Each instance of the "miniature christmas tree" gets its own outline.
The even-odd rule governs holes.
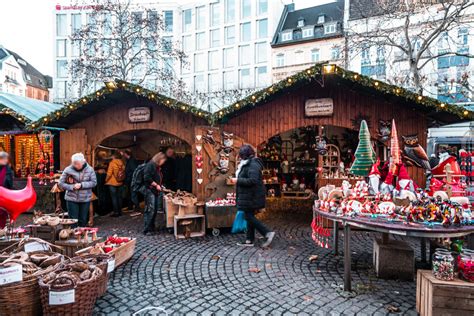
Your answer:
[[[395,122],[393,119],[392,122],[391,138],[390,145],[390,165],[389,169],[392,174],[394,175],[398,173],[397,171],[397,167],[399,166],[401,162],[400,153],[400,149],[398,139],[398,135],[396,127]]]
[[[355,153],[355,159],[351,167],[350,172],[352,174],[360,176],[367,176],[370,170],[376,159],[376,154],[372,147],[371,143],[370,134],[366,121],[362,119],[359,134],[359,141],[357,149]]]

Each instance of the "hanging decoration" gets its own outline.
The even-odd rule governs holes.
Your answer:
[[[362,119],[359,134],[359,143],[357,149],[355,153],[355,160],[352,165],[350,169],[350,173],[356,175],[363,176],[367,176],[371,168],[375,161],[376,154],[371,144],[370,133],[366,121]]]
[[[54,158],[53,141],[54,135],[48,130],[42,130],[38,135],[38,139],[40,151],[40,155],[36,170],[40,185],[43,184],[54,183]]]

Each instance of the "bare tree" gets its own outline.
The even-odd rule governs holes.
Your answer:
[[[361,54],[369,47],[374,46],[382,48],[384,54],[392,54],[394,63],[389,64],[393,71],[396,62],[404,71],[392,78],[393,83],[404,85],[421,94],[430,85],[436,86],[443,81],[463,86],[469,91],[469,73],[458,74],[456,78],[443,78],[437,75],[435,81],[426,70],[433,66],[443,57],[447,58],[456,56],[466,58],[473,58],[462,41],[470,34],[461,33],[463,29],[469,30],[468,24],[473,22],[473,15],[474,1],[470,0],[352,0],[351,5],[351,18],[358,20],[349,22],[349,27],[347,31],[350,41],[349,46],[352,52],[352,56]]]
[[[163,19],[160,12],[132,4],[130,0],[93,0],[91,6],[91,1],[87,1],[87,7],[91,9],[87,16],[87,23],[71,35],[73,46],[78,52],[78,58],[73,59],[68,68],[73,80],[74,86],[80,89],[80,93],[93,90],[97,84],[116,78],[145,86],[151,82],[156,83],[154,89],[161,93],[182,99],[185,92],[183,83],[173,71],[186,64],[186,55],[166,32],[168,26]]]

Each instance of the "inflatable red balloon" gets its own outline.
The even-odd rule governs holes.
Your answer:
[[[0,208],[5,210],[9,214],[10,222],[14,222],[19,215],[33,208],[36,202],[36,193],[33,187],[32,182],[32,178],[28,176],[27,184],[25,188],[21,190],[10,190],[0,186]]]

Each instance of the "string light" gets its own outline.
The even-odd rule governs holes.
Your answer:
[[[445,103],[441,103],[440,106],[442,108],[443,108],[447,105]]]
[[[240,106],[239,103],[236,103],[235,106],[237,108],[241,107]]]
[[[417,97],[418,101],[420,101],[424,98],[420,95]]]
[[[379,82],[375,82],[374,84],[376,87],[379,86]]]
[[[287,82],[288,80],[288,83],[291,83],[292,82],[292,78],[288,78]]]
[[[353,78],[357,80],[358,79],[358,75],[356,74],[354,74]]]
[[[464,116],[466,116],[470,113],[466,110],[463,112]]]

